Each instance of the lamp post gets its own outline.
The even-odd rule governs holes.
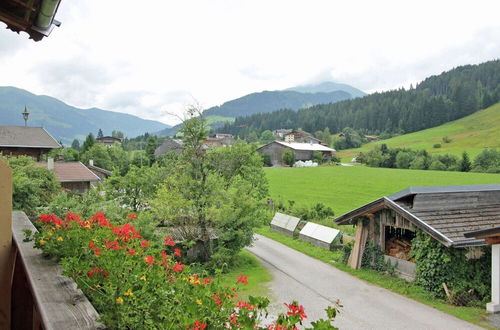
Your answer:
[[[22,113],[25,123],[25,127],[27,127],[27,122],[29,114],[28,109],[27,111],[26,105],[23,113],[22,111]]]

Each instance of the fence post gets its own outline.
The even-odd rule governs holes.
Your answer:
[[[0,159],[0,298],[0,329],[10,329],[11,305],[11,290],[13,270],[14,260],[14,252],[12,244],[12,171],[5,162]]]

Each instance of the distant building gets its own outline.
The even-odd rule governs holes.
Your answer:
[[[293,131],[290,129],[277,129],[272,131],[272,134],[277,137],[281,140],[283,140],[285,135]]]
[[[304,131],[295,131],[295,130],[284,135],[284,141],[287,142],[309,143],[313,143],[316,144],[321,143],[321,141],[313,136],[309,133]]]
[[[157,157],[161,156],[169,152],[173,152],[179,154],[183,152],[184,148],[184,144],[182,140],[178,139],[167,139],[158,147],[157,147],[154,153],[154,156]]]
[[[9,157],[15,157],[23,155],[30,156],[39,161],[44,154],[48,154],[50,150],[63,147],[43,128],[39,127],[13,126],[0,126],[0,153]]]
[[[369,142],[375,142],[379,140],[377,136],[364,135],[364,138],[368,139],[369,140],[371,141]]]
[[[313,153],[317,151],[322,153],[323,160],[329,160],[333,156],[336,151],[335,150],[318,143],[304,143],[277,141],[273,141],[257,149],[257,152],[261,154],[265,153],[269,155],[273,166],[283,165],[282,156],[285,150],[288,149],[293,151],[296,161],[300,160],[304,161],[307,160],[311,160],[313,157]]]
[[[89,190],[91,186],[102,180],[83,164],[80,162],[56,162],[50,157],[47,162],[38,162],[39,165],[54,171],[56,178],[61,184],[63,188],[73,193],[82,194]]]
[[[96,142],[99,143],[101,143],[105,145],[110,147],[117,143],[121,144],[122,143],[122,139],[120,138],[109,136],[103,136],[105,137],[97,138],[96,137]]]
[[[232,135],[230,134],[217,133],[210,136],[205,139],[205,145],[210,148],[215,147],[225,147],[230,146],[234,143],[234,139]]]

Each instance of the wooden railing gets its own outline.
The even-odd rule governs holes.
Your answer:
[[[20,211],[14,211],[12,215],[12,224],[13,244],[15,255],[15,260],[11,292],[12,296],[11,313],[11,329],[98,329],[104,327],[97,322],[98,314],[94,308],[73,280],[61,275],[61,268],[55,261],[45,258],[40,250],[33,248],[34,242],[25,242],[23,230],[37,231],[26,215]]]

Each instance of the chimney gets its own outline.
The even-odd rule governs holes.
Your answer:
[[[90,166],[94,166],[94,163],[92,159],[91,160],[90,158],[89,163]]]
[[[54,168],[54,159],[49,157],[47,160],[47,167],[49,170],[53,170]]]

